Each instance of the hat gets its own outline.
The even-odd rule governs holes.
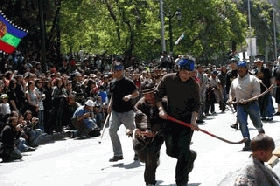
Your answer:
[[[194,70],[194,68],[195,64],[193,60],[187,59],[181,59],[183,60],[179,61],[178,66],[182,69],[189,70],[190,71]]]
[[[91,100],[87,100],[85,103],[85,105],[92,107],[96,106],[95,105],[93,101]]]
[[[154,91],[155,85],[153,82],[147,82],[143,84],[142,89],[141,89],[143,94],[146,94],[150,92]]]
[[[253,61],[256,62],[264,62],[263,59],[259,58],[257,58]]]
[[[231,62],[236,62],[240,61],[239,57],[237,56],[235,56],[231,58],[230,61]]]
[[[245,61],[242,61],[238,62],[238,67],[247,67],[247,65]]]
[[[213,70],[211,73],[211,74],[215,75],[219,75],[218,74],[217,70]]]
[[[6,94],[2,94],[1,97],[2,99],[7,98],[8,98],[8,95]]]
[[[196,68],[199,69],[197,68],[203,67],[202,64],[196,64]]]
[[[124,68],[123,64],[119,62],[116,62],[113,69],[116,70],[123,70]]]

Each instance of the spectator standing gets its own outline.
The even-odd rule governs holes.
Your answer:
[[[268,89],[272,83],[272,76],[269,69],[263,66],[263,60],[259,58],[254,59],[254,63],[256,66],[257,67],[253,70],[253,74],[259,78],[261,82],[260,83],[261,93],[262,93]],[[273,120],[273,116],[274,110],[272,96],[270,92],[270,91],[263,96],[259,98],[260,114],[261,120],[267,121],[271,121]]]
[[[44,114],[44,132],[48,133],[48,134],[52,133],[51,128],[52,130],[51,123],[49,123],[49,119],[51,115],[52,105],[52,91],[53,91],[52,87],[51,78],[47,78],[44,83],[43,88],[44,86],[44,90],[43,94],[45,94],[45,99],[43,100]]]
[[[36,87],[35,90],[37,94],[38,98],[38,109],[37,116],[39,120],[38,124],[38,128],[42,130],[44,133],[44,108],[43,101],[45,98],[44,89],[42,79],[38,79],[34,82],[36,83]]]
[[[64,87],[63,83],[61,78],[56,78],[55,85],[54,89],[53,87],[52,98],[52,106],[53,106],[49,122],[49,124],[55,124],[51,127],[57,132],[62,132],[63,130],[63,114],[66,104],[66,96],[67,98],[66,90]]]
[[[27,89],[26,93],[27,105],[27,109],[25,110],[30,110],[33,114],[36,118],[37,117],[39,109],[39,96],[36,91],[35,89],[36,87],[35,88],[35,83],[34,81],[30,81],[29,80]]]
[[[16,87],[16,81],[13,79],[9,82],[7,94],[8,97],[8,101],[10,105],[12,111],[13,110],[19,112],[20,106],[18,101],[18,97],[17,97],[15,89]]]
[[[243,137],[248,139],[247,140],[243,149],[243,151],[251,151],[251,145],[250,147],[251,142],[247,119],[249,114],[251,119],[254,126],[260,133],[264,131],[263,129],[263,125],[260,119],[260,111],[259,107],[258,100],[254,100],[249,102],[243,101],[249,99],[260,94],[260,90],[259,79],[253,75],[249,75],[246,62],[238,62],[238,77],[232,81],[229,97],[228,103],[231,103],[236,97],[237,107],[237,117],[241,132]]]
[[[203,121],[205,108],[206,94],[206,89],[209,83],[209,79],[207,75],[207,74],[204,73],[204,67],[200,64],[198,64],[196,68],[197,72],[197,77],[199,85],[199,93],[201,102],[199,111],[198,112],[197,124],[201,124],[205,121]]]
[[[113,157],[108,161],[113,162],[123,159],[123,154],[121,145],[119,137],[117,133],[121,124],[124,124],[127,129],[132,130],[135,128],[134,121],[134,114],[133,110],[132,99],[139,96],[139,92],[136,87],[132,80],[124,76],[124,65],[119,62],[115,62],[114,67],[113,65],[114,75],[115,79],[113,79],[110,85],[110,89],[111,97],[108,107],[108,114],[112,113],[109,121],[109,134],[111,138],[113,151]]]
[[[231,82],[235,79],[236,79],[238,75],[237,64],[239,60],[239,58],[233,57],[235,58],[231,58],[230,63],[230,70],[228,70],[226,77],[225,87],[226,91],[226,100],[230,99],[229,98],[229,91],[231,86]],[[231,128],[238,129],[238,121],[237,119],[235,123],[231,125]],[[234,109],[237,110],[236,105],[237,104],[233,104]]]
[[[3,125],[7,123],[7,119],[11,113],[10,103],[9,105],[8,101],[8,97],[7,94],[2,94],[1,96],[1,100],[2,102],[0,104],[0,129],[2,129]]]
[[[16,80],[15,94],[17,98],[19,112],[23,113],[23,109],[25,104],[26,97],[25,94],[27,86],[26,87],[26,83],[23,78],[23,75],[19,74],[17,74],[14,79]]]

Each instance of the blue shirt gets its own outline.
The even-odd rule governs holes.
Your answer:
[[[84,106],[80,106],[80,108],[79,106],[73,115],[72,118],[74,118],[82,116],[86,113],[91,112],[90,117],[86,118],[84,118],[84,124],[88,127],[86,128],[92,129],[97,127],[96,124],[96,123],[95,119],[93,115],[93,111],[86,110],[83,108],[85,108]]]

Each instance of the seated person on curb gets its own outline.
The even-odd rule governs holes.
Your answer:
[[[8,120],[8,124],[6,124],[1,132],[2,142],[2,144],[0,148],[0,158],[2,158],[3,162],[13,161],[17,159],[21,159],[22,157],[21,151],[17,149],[15,145],[15,139],[19,139],[19,138],[21,134],[21,126],[17,124],[17,117],[9,117]]]
[[[238,175],[235,181],[234,185],[237,186],[243,186],[247,185],[254,186],[279,186],[280,184],[280,180],[278,176],[269,168],[263,163],[267,162],[273,155],[273,151],[275,147],[274,141],[272,137],[270,137],[265,134],[258,134],[257,136],[252,139],[251,143],[252,155],[252,159],[242,170]]]
[[[35,147],[39,146],[40,142],[45,134],[44,134],[42,130],[38,128],[38,124],[39,120],[37,117],[33,117],[32,112],[29,110],[28,110],[22,115],[24,116],[19,116],[18,122],[22,124],[23,124],[24,127],[23,128],[24,132],[27,136],[27,141],[29,146],[34,147]]]
[[[73,125],[76,127],[77,131],[77,136],[81,138],[85,138],[96,137],[100,136],[100,129],[97,127],[96,122],[94,118],[93,108],[95,105],[93,101],[92,100],[88,100],[84,103],[86,104],[83,106],[78,107],[74,114],[72,118],[73,122]]]

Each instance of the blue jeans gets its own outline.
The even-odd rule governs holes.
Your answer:
[[[249,115],[255,128],[259,130],[260,129],[262,129],[263,125],[260,118],[260,112],[259,105],[257,101],[253,101],[253,102],[243,105],[241,105],[241,104],[237,106],[237,112],[238,122],[240,126],[240,129],[243,137],[248,137],[246,138],[250,139],[250,134],[249,132],[247,119]]]
[[[272,97],[270,93],[268,93],[262,97],[259,98],[260,113],[260,117],[264,118],[267,117],[273,117],[274,110]]]
[[[111,138],[114,156],[122,156],[123,154],[121,145],[119,137],[117,133],[121,124],[124,124],[126,128],[131,130],[135,129],[134,118],[134,114],[133,110],[125,112],[117,112],[112,110],[111,115],[109,121],[109,134]]]

